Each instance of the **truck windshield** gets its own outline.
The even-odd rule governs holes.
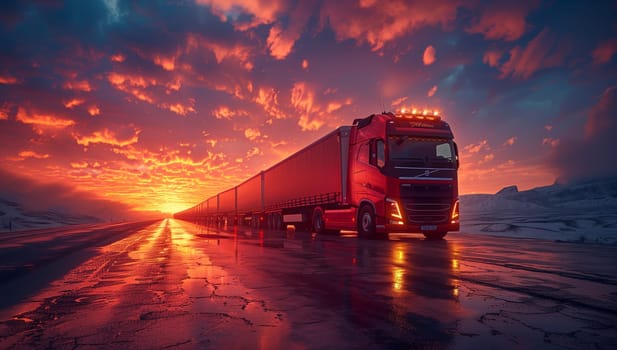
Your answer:
[[[455,155],[451,139],[435,138],[430,138],[402,135],[391,135],[388,140],[388,144],[389,148],[388,153],[390,162],[392,166],[422,167],[445,168],[455,168]]]

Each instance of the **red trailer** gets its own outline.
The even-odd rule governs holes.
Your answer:
[[[265,211],[267,215],[266,221],[272,228],[287,224],[293,224],[309,228],[315,208],[320,207],[335,208],[345,204],[347,198],[349,137],[351,127],[340,127],[286,159],[263,172],[264,176],[264,195]]]
[[[250,225],[257,227],[259,222],[264,220],[262,214],[264,211],[263,180],[263,172],[261,172],[237,186],[237,209],[240,222],[246,225]]]

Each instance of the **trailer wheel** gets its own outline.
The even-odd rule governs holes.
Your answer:
[[[325,232],[324,225],[323,215],[323,211],[320,207],[316,207],[313,211],[312,220],[312,227],[314,232],[318,234],[322,234]]]
[[[376,232],[375,215],[373,210],[371,206],[365,203],[359,210],[358,223],[358,236],[361,238],[373,238]]]
[[[423,233],[427,240],[440,240],[444,237],[446,236],[447,232],[423,232]]]

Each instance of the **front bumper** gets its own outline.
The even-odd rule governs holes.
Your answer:
[[[436,232],[445,232],[460,231],[460,223],[456,223],[442,224],[431,224],[423,225],[407,224],[387,223],[383,226],[385,232],[390,233],[413,233]]]

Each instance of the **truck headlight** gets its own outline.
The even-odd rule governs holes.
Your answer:
[[[459,220],[459,200],[457,200],[454,204],[451,215],[451,223],[454,224],[458,222]]]
[[[386,198],[386,211],[389,217],[400,220],[404,219],[403,218],[397,201],[389,198]]]

